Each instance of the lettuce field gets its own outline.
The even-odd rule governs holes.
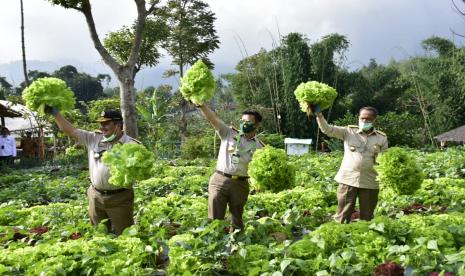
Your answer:
[[[207,193],[209,176],[214,172],[215,160],[188,160],[158,161],[150,179],[141,182],[135,188],[136,197],[135,210],[136,224],[119,237],[106,233],[103,224],[96,228],[92,227],[87,216],[86,188],[90,185],[87,168],[78,166],[44,167],[33,169],[8,171],[0,176],[0,275],[274,275],[465,275],[465,150],[458,148],[440,152],[412,151],[426,176],[421,188],[413,195],[400,195],[382,187],[375,219],[369,222],[357,221],[357,211],[353,215],[354,223],[341,225],[333,222],[331,217],[336,208],[336,184],[332,178],[336,175],[343,153],[313,154],[290,158],[296,169],[296,184],[294,188],[277,193],[251,191],[244,216],[246,226],[243,232],[229,232],[229,221],[207,221]]]

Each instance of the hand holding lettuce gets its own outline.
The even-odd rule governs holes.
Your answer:
[[[75,98],[74,94],[67,85],[66,82],[60,79],[51,77],[41,78],[36,80],[22,92],[22,96],[28,108],[39,113],[41,115],[46,115],[47,113],[45,109],[46,106],[52,107],[56,110],[65,111],[73,109],[75,104]]]
[[[184,98],[198,106],[202,105],[206,102],[213,98],[216,86],[215,80],[211,72],[207,66],[202,60],[199,60],[188,70],[183,78],[181,78],[181,85],[180,90]]]
[[[331,107],[338,94],[334,88],[323,83],[318,82],[314,81],[310,81],[305,83],[301,83],[294,92],[295,96],[298,101],[303,112],[308,112],[312,106],[313,107],[318,106],[320,110],[325,110]]]
[[[153,153],[146,149],[143,145],[139,144],[125,143],[127,144],[116,144],[111,150],[104,153],[101,160],[110,168],[110,176],[109,183],[116,186],[127,188],[136,182],[147,179],[151,176],[151,172],[154,162],[154,157]]]

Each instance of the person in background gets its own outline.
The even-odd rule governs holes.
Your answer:
[[[208,193],[208,215],[209,219],[224,219],[227,205],[232,216],[232,227],[238,229],[243,229],[244,225],[242,217],[249,192],[248,174],[247,170],[253,154],[255,150],[263,147],[263,144],[255,137],[257,130],[262,120],[262,116],[257,111],[245,111],[242,115],[240,125],[240,130],[229,127],[206,105],[197,106],[203,115],[215,129],[221,139],[221,143],[215,172],[210,179]]]
[[[32,137],[32,132],[27,130],[26,135],[26,136],[21,139],[19,148],[23,150],[22,151],[21,157],[27,160],[28,159],[32,159],[36,157],[37,156],[38,146],[37,141],[33,138]]]
[[[14,137],[10,135],[10,131],[5,127],[1,127],[0,132],[0,165],[12,165],[17,154],[16,146],[16,142]]]
[[[338,207],[334,219],[340,223],[349,223],[355,208],[357,198],[359,199],[360,211],[360,220],[372,220],[378,200],[379,185],[376,179],[377,175],[374,166],[376,162],[376,158],[379,153],[387,149],[388,145],[386,134],[376,129],[375,124],[378,113],[374,107],[364,107],[359,110],[359,125],[350,125],[345,127],[329,125],[320,110],[319,106],[311,106],[310,108],[313,114],[316,114],[316,120],[322,132],[328,136],[343,140],[344,144],[344,157],[340,168],[335,178],[339,184],[337,193]]]

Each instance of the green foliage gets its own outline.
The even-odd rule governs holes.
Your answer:
[[[259,138],[261,141],[267,145],[277,148],[284,149],[285,147],[284,142],[285,136],[280,134],[274,133],[270,134],[268,134],[260,135]]]
[[[157,15],[147,17],[146,19],[140,53],[136,66],[136,71],[139,71],[144,66],[152,67],[156,66],[161,55],[158,48],[161,46],[161,42],[167,38],[169,31],[166,25],[164,17]],[[119,30],[115,32],[111,32],[104,38],[103,42],[105,47],[116,59],[121,64],[125,64],[128,60],[134,43],[136,23],[131,26],[132,27],[124,26]]]
[[[310,80],[312,76],[311,71],[311,66],[312,58],[309,49],[308,40],[302,35],[298,33],[290,33],[281,39],[282,46],[277,51],[278,53],[272,57],[272,62],[278,62],[282,64],[282,77],[283,85],[281,90],[275,92],[278,97],[273,100],[284,103],[277,106],[284,106],[279,109],[282,117],[280,128],[285,135],[296,138],[307,138],[313,134],[315,126],[312,127],[307,116],[299,112],[299,104],[292,93],[300,83]],[[270,89],[268,83],[267,92]],[[274,80],[273,79],[271,83],[277,82]],[[274,76],[274,79],[278,77]]]
[[[189,136],[181,146],[181,157],[186,159],[190,159],[190,160],[198,158],[210,158],[215,156],[217,152],[214,152],[214,140],[211,136],[216,134],[212,134],[209,136]],[[216,140],[219,142],[219,139]]]
[[[391,188],[399,194],[412,194],[421,187],[424,176],[414,157],[405,150],[397,147],[393,147],[382,153],[377,159],[379,164],[375,166],[375,169],[378,173],[378,179],[383,186]]]
[[[302,83],[297,87],[294,93],[301,107],[301,111],[308,112],[309,106],[313,104],[315,105],[319,105],[321,110],[325,110],[331,107],[338,94],[335,89],[328,85],[314,81],[309,81],[311,82]]]
[[[73,92],[69,89],[64,81],[56,78],[42,78],[35,81],[28,87],[23,91],[23,98],[26,102],[26,106],[32,110],[39,112],[41,115],[45,115],[44,110],[45,105],[58,108],[60,111],[64,111],[74,109],[75,99]]]
[[[259,275],[264,271],[268,271],[270,254],[269,249],[265,246],[258,244],[250,244],[252,245],[247,245],[241,248],[236,252],[228,258],[228,270],[233,273],[244,275]]]
[[[99,78],[91,76],[88,74],[83,72],[79,72],[74,66],[70,65],[66,65],[53,72],[52,77],[55,77],[64,80],[74,93],[79,107],[81,106],[81,101],[87,102],[93,100],[97,99],[103,96],[103,88]]]
[[[128,187],[132,185],[137,181],[140,181],[149,178],[154,162],[154,155],[141,144],[129,143],[123,144],[116,144],[111,150],[104,153],[102,157],[103,162],[110,167],[110,176],[109,183],[116,186],[124,187]]]
[[[461,276],[465,271],[465,228],[465,181],[461,175],[459,162],[450,162],[455,158],[460,159],[460,153],[454,150],[431,153],[408,150],[418,161],[427,176],[432,177],[424,181],[421,188],[411,195],[399,195],[390,189],[382,189],[375,218],[370,221],[361,221],[344,224],[333,222],[331,216],[337,207],[336,194],[337,184],[333,179],[343,155],[339,152],[293,156],[291,160],[296,169],[296,187],[276,193],[269,191],[250,195],[244,213],[245,230],[230,232],[229,213],[225,221],[209,220],[207,216],[208,179],[215,168],[215,160],[157,160],[149,178],[135,186],[135,225],[129,228],[119,237],[106,233],[103,224],[95,228],[88,222],[87,203],[84,194],[89,185],[87,170],[79,170],[68,167],[48,167],[25,170],[11,170],[0,175],[0,274],[11,275],[82,275],[150,275],[160,273],[171,275],[268,275],[280,273],[286,275],[372,275],[375,267],[388,261],[396,262],[414,275],[427,275],[434,271],[450,272]],[[438,158],[441,163],[434,167],[432,157]],[[416,202],[418,209],[408,208]]]
[[[266,146],[263,148],[255,151],[252,160],[249,164],[248,170],[248,174],[251,178],[251,183],[259,190],[269,190],[273,192],[278,192],[283,190],[292,188],[294,186],[295,178],[295,169],[288,161],[287,155],[285,151],[281,149],[276,149],[270,146]]]
[[[192,102],[197,105],[201,105],[213,98],[215,89],[216,83],[213,76],[211,72],[202,60],[199,60],[187,71],[185,76],[181,78],[181,85],[180,90],[184,98]]]
[[[166,7],[163,11],[166,17],[166,21],[169,30],[169,34],[163,46],[173,58],[173,63],[179,66],[180,70],[180,75],[183,76],[183,69],[185,65],[192,64],[201,58],[211,69],[213,65],[208,58],[209,54],[219,47],[219,40],[216,32],[214,23],[216,18],[214,13],[209,8],[208,3],[197,0],[170,0],[166,2]]]
[[[461,178],[465,177],[465,147],[461,146],[457,146],[459,147],[448,148],[444,151],[440,151],[427,153],[419,151],[415,152],[418,161],[421,167],[428,178],[448,177],[453,178]]]

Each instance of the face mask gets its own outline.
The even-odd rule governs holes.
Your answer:
[[[255,125],[249,122],[241,122],[240,125],[241,132],[245,133],[249,133],[253,131],[254,131],[255,127],[253,126]]]
[[[105,137],[101,140],[104,142],[111,142],[115,139],[116,135],[117,134],[113,134],[107,137]]]
[[[363,122],[359,121],[359,129],[363,131],[367,131],[371,129],[372,127],[373,129],[373,123],[371,122]]]

